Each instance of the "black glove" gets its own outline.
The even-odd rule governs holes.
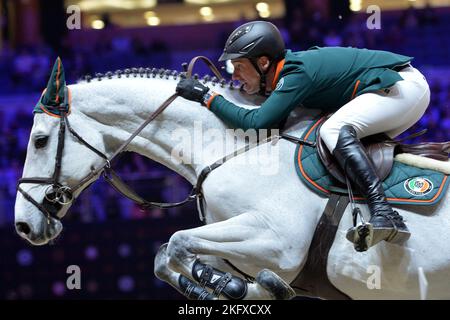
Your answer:
[[[178,83],[176,88],[176,92],[182,97],[186,99],[202,103],[203,105],[203,98],[205,94],[209,91],[209,88],[200,83],[200,81],[193,79],[181,79]]]

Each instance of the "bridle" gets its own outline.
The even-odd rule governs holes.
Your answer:
[[[69,89],[65,86],[64,93],[64,101],[56,108],[59,112],[60,118],[57,150],[56,154],[54,171],[52,177],[38,177],[22,178],[18,180],[17,189],[25,198],[42,212],[47,218],[47,223],[50,224],[51,217],[57,220],[62,219],[57,214],[61,206],[68,205],[74,201],[74,194],[87,183],[96,176],[102,174],[106,181],[114,187],[118,192],[137,203],[142,209],[155,208],[160,208],[165,209],[180,206],[186,203],[194,200],[201,201],[201,185],[209,171],[204,169],[199,177],[197,182],[188,196],[182,202],[168,203],[163,203],[148,201],[142,198],[124,183],[111,167],[111,163],[118,155],[122,153],[135,137],[151,122],[161,113],[179,96],[175,93],[162,103],[130,137],[109,157],[94,147],[81,137],[71,126],[67,116],[67,110],[69,110]],[[64,185],[60,183],[60,176],[63,152],[64,149],[66,128],[80,143],[104,159],[104,163],[98,168],[93,170],[78,183],[73,186]],[[45,194],[44,200],[50,204],[57,207],[56,213],[37,201],[21,188],[21,184],[29,184],[48,185]],[[220,73],[210,60],[203,56],[199,56],[192,59],[186,71],[186,77],[190,78],[196,61],[200,59],[206,63],[219,80],[223,78]]]

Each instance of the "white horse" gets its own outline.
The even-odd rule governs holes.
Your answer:
[[[276,144],[270,143],[260,145],[227,161],[208,176],[203,185],[205,204],[206,225],[173,233],[168,244],[161,247],[155,259],[155,275],[182,292],[201,288],[193,275],[197,258],[223,272],[229,272],[235,276],[229,284],[245,299],[292,298],[293,291],[287,284],[291,283],[304,266],[314,231],[327,200],[308,189],[297,176],[293,161],[295,144],[281,139]],[[355,251],[352,243],[345,239],[345,232],[352,224],[350,208],[345,212],[329,255],[327,273],[332,284],[350,297],[356,299],[420,299],[421,277],[425,276],[428,284],[427,299],[450,299],[450,197],[448,191],[443,200],[434,207],[417,208],[403,206],[396,209],[407,221],[412,236],[405,244],[396,245],[383,242],[362,253]],[[157,107],[174,92],[177,80],[173,79],[132,76],[76,83],[70,86],[72,98],[69,118],[72,128],[98,150],[110,156]],[[186,178],[190,183],[195,184],[202,169],[229,153],[231,148],[225,148],[231,135],[229,128],[210,111],[196,103],[178,98],[131,142],[126,151],[136,152],[161,163]],[[54,170],[60,120],[43,113],[35,114],[22,177],[50,177]],[[48,218],[18,192],[15,207],[15,221],[18,234],[34,245],[44,245],[59,235],[62,229],[61,220]],[[66,130],[60,182],[68,186],[74,186],[93,169],[102,165],[104,160],[83,145]],[[214,90],[243,107],[253,108],[255,102],[251,102],[237,90],[215,85]],[[39,203],[43,202],[46,185],[36,184],[23,184],[22,188]],[[311,122],[311,118],[301,114],[291,134],[300,135]],[[254,282],[236,282],[241,275],[224,262],[224,258],[244,273],[257,278]],[[59,210],[58,215],[63,217],[69,208],[70,203]],[[241,136],[232,149],[246,144]],[[36,147],[38,138],[44,146]],[[362,210],[367,215],[369,210],[363,205]],[[182,144],[184,149],[182,155],[178,150]],[[99,176],[83,184],[86,186]],[[187,142],[192,142],[191,147],[185,147]],[[200,126],[204,135],[199,135]],[[76,192],[75,197],[81,192],[82,188]]]

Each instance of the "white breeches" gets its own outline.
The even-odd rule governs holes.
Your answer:
[[[321,137],[332,153],[336,145],[341,127],[345,125],[352,125],[355,129],[359,139],[375,134],[385,132],[389,137],[393,138],[405,131],[413,125],[421,118],[428,106],[430,99],[430,92],[428,84],[425,78],[418,70],[413,67],[408,67],[398,72],[404,80],[399,81],[389,89],[388,93],[382,91],[371,93],[365,93],[355,98],[342,107],[331,116],[322,126],[320,130]]]

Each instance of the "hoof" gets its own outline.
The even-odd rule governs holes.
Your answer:
[[[258,274],[255,280],[258,283],[271,294],[272,297],[277,300],[289,300],[296,296],[295,292],[283,279],[273,272],[267,269],[262,269]]]

